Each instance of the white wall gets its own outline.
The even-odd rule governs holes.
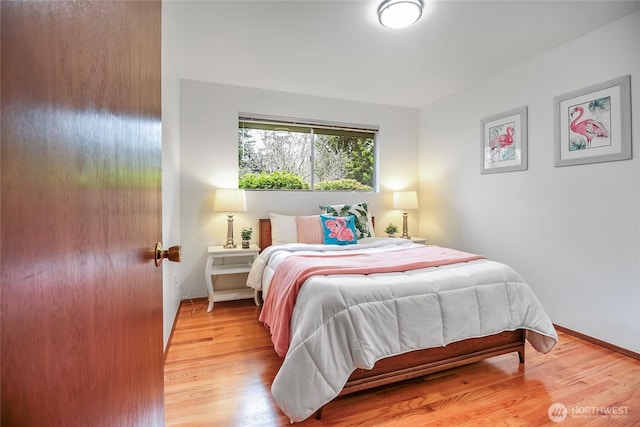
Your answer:
[[[640,97],[640,13],[635,13],[504,72],[469,89],[420,110],[420,152],[421,234],[438,243],[486,255],[514,266],[530,284],[555,323],[630,350],[640,352]],[[633,160],[554,168],[554,97],[627,74],[631,74],[632,98]],[[482,118],[528,105],[529,166],[528,171],[480,175],[480,122]]]
[[[401,212],[390,210],[391,202],[390,191],[396,189],[417,189],[418,145],[418,111],[414,109],[379,105],[187,80],[182,80],[180,92],[180,207],[181,236],[183,249],[182,273],[184,292],[190,296],[206,296],[204,272],[207,245],[222,245],[226,237],[226,214],[213,213],[214,188],[236,188],[238,176],[237,153],[237,128],[239,112],[372,125],[380,126],[377,138],[380,193],[364,193],[289,191],[247,191],[248,212],[235,214],[235,235],[244,226],[252,226],[256,231],[259,218],[268,217],[270,212],[295,215],[319,213],[318,205],[367,201],[378,225],[378,234],[383,235],[381,225],[392,221],[398,225],[402,223]],[[417,212],[409,221],[410,230],[417,230]],[[253,240],[257,243],[257,237],[254,232]]]

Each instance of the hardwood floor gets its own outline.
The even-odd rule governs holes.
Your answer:
[[[516,352],[463,367],[338,399],[325,406],[322,420],[306,419],[300,426],[445,426],[477,425],[531,426],[552,425],[575,426],[640,426],[640,361],[619,354],[563,333],[559,333],[560,341],[549,354],[539,354],[527,343],[525,366],[520,366]],[[206,313],[206,302],[195,301],[195,312],[189,301],[181,305],[165,363],[165,414],[167,426],[290,426],[288,418],[277,407],[270,394],[270,386],[281,362],[272,347],[268,332],[257,320],[260,309],[250,300],[217,303],[212,313]],[[551,422],[547,411],[553,403],[562,403],[567,409],[567,418],[559,423]]]

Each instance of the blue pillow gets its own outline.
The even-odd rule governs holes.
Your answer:
[[[340,245],[353,244],[357,243],[355,223],[355,216],[338,217],[327,215],[320,215],[324,236],[324,244],[336,244]]]
[[[357,232],[356,235],[357,238],[370,237],[375,237],[375,234],[371,217],[368,211],[368,202],[361,202],[354,204],[348,204],[319,206],[322,212],[323,213],[335,216],[345,216],[353,215]]]

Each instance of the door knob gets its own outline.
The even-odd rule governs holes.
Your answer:
[[[175,262],[180,262],[181,258],[181,246],[172,246],[167,250],[163,250],[162,246],[160,242],[157,242],[155,249],[155,265],[160,266],[164,258],[166,258],[170,261]]]

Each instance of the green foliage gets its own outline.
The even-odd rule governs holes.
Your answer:
[[[385,229],[385,233],[390,234],[394,234],[398,232],[398,227],[392,223],[389,223]]]
[[[362,184],[354,179],[340,179],[336,180],[321,181],[315,185],[315,190],[326,191],[341,191],[372,191],[372,187],[367,185]]]
[[[385,231],[386,233],[390,234],[394,234],[398,232],[398,228],[395,224],[391,223],[390,223],[386,226]]]
[[[310,188],[309,184],[305,182],[301,176],[289,172],[281,171],[270,172],[248,173],[241,177],[239,181],[239,188],[244,189],[285,189],[289,190],[296,189],[308,190]]]
[[[311,175],[315,182],[321,182],[319,186],[314,184],[314,190],[335,191],[372,191],[374,180],[374,133],[360,132],[329,131],[319,130],[311,140],[311,129],[304,131],[298,128],[284,135],[280,135],[265,124],[265,129],[238,127],[238,146],[239,186],[246,189],[310,189]],[[282,176],[272,175],[286,172],[300,178],[307,184],[298,184],[297,179]]]
[[[243,227],[241,231],[241,236],[242,240],[250,240],[252,235],[252,228],[250,227]]]
[[[374,142],[372,138],[337,136],[328,136],[328,145],[332,147],[337,152],[342,152],[347,153],[349,159],[345,165],[346,171],[346,177],[354,179],[366,185],[373,186],[374,154]]]
[[[589,104],[588,108],[592,113],[596,114],[601,110],[610,111],[610,97],[603,97],[605,98],[601,98],[591,101]]]

